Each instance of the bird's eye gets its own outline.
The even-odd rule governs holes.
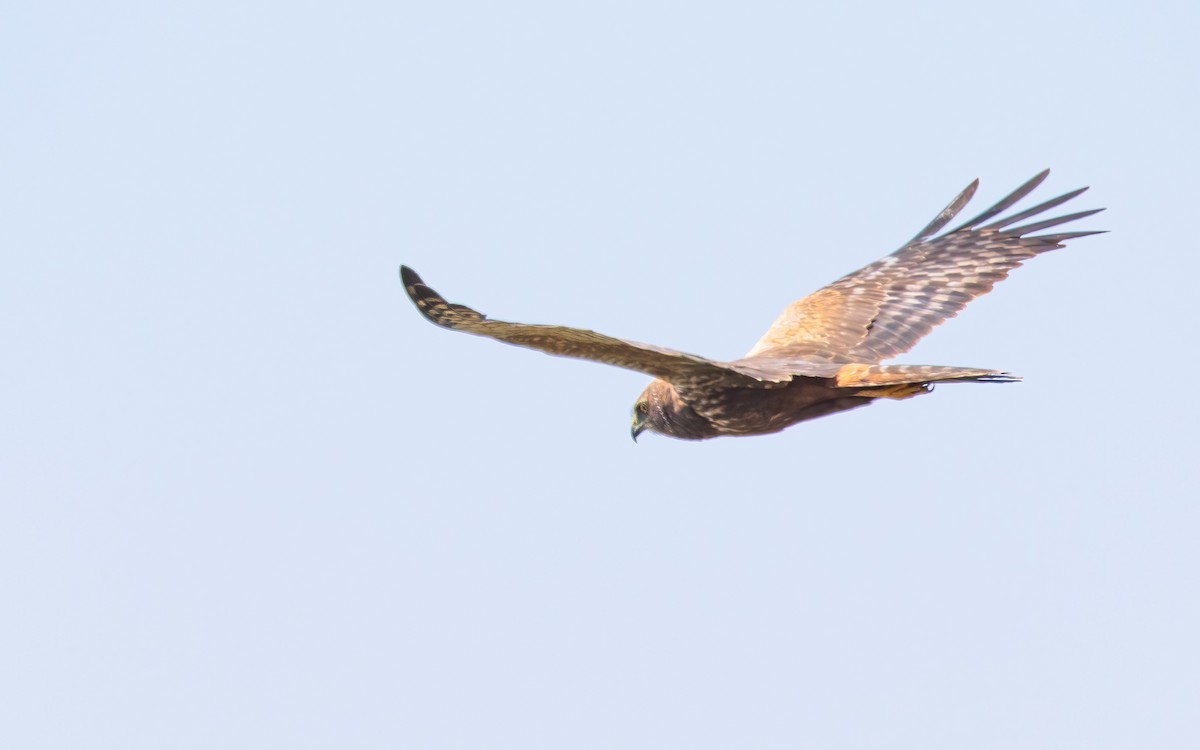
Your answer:
[[[648,406],[648,402],[643,401],[636,404],[636,410],[641,414],[647,414],[649,410]]]

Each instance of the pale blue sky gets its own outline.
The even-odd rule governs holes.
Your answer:
[[[1200,5],[1119,3],[553,3],[15,2],[0,22],[0,195],[6,272],[0,279],[0,746],[15,748],[1200,748],[1200,539],[1195,334],[1200,95]],[[1019,386],[943,386],[933,396],[810,422],[773,437],[688,443],[628,436],[629,409],[647,378],[617,369],[557,359],[437,329],[417,316],[395,276],[405,262],[451,298],[503,319],[576,325],[724,359],[743,354],[787,303],[900,246],[975,176],[980,209],[1046,166],[1054,170],[1040,197],[1091,184],[1077,208],[1109,207],[1085,226],[1112,230],[1029,264],[902,360],[1007,369],[1027,377]]]

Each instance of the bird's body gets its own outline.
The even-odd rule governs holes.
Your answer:
[[[735,386],[682,389],[662,379],[654,380],[635,403],[634,438],[650,424],[654,431],[684,439],[702,439],[719,436],[747,436],[775,433],[800,422],[866,405],[880,398],[905,399],[931,392],[935,382],[1013,382],[1019,378],[1003,372],[970,368],[910,365],[874,366],[867,377],[859,376],[865,365],[832,365],[830,377],[795,376],[788,380],[758,387]]]
[[[736,436],[760,435],[778,432],[799,422],[868,404],[872,398],[856,394],[858,390],[837,388],[832,378],[796,378],[771,389],[737,387],[712,389],[694,394],[680,394],[675,387],[663,380],[654,380],[638,400],[638,404],[646,403],[645,422],[661,426],[655,430],[682,439],[704,439],[721,435]]]
[[[617,339],[586,330],[555,326],[518,324],[492,320],[467,307],[449,303],[406,267],[400,267],[403,284],[420,311],[435,324],[558,355],[587,359],[645,372],[656,377],[634,405],[633,437],[646,430],[684,439],[769,434],[806,420],[862,406],[881,398],[903,399],[929,392],[935,382],[1009,382],[1019,379],[1002,371],[960,367],[878,364],[911,348],[919,339],[1034,255],[1063,246],[1063,241],[1096,233],[1089,231],[1041,235],[1031,234],[1096,213],[1087,211],[1007,229],[1077,196],[1081,189],[984,226],[1038,186],[1049,172],[1043,172],[976,218],[947,233],[935,236],[969,201],[979,182],[974,182],[902,249],[790,305],[745,357],[732,362],[719,362],[664,348]]]

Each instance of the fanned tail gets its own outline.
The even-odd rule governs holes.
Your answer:
[[[906,384],[917,384],[951,382],[1020,382],[1020,377],[1004,371],[947,366],[913,365],[887,365],[849,364],[840,368],[836,376],[837,387],[864,387]]]

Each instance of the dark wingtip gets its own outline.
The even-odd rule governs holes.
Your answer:
[[[430,291],[418,274],[410,268],[402,264],[399,269],[400,278],[407,294],[424,314],[425,310],[422,300],[425,291]]]
[[[1067,223],[1092,216],[1105,210],[1101,208],[1078,212],[1012,228],[1006,230],[1009,234],[1020,237]]]
[[[1054,234],[1050,235],[1034,235],[1032,238],[1043,242],[1057,245],[1062,248],[1064,242],[1089,236],[1108,233],[1110,230],[1087,230]]]
[[[400,265],[399,270],[399,274],[402,281],[406,286],[411,286],[422,283],[420,276],[414,271],[406,265]]]
[[[965,188],[928,224],[912,239],[910,243],[920,242],[937,233],[959,213],[970,201],[979,187],[980,181],[977,177]]]
[[[405,265],[401,265],[399,271],[400,277],[407,294],[421,313],[432,321],[440,324],[436,317],[432,314],[431,305],[437,302],[445,303],[440,296],[426,285],[417,273]]]
[[[435,324],[447,328],[458,328],[483,321],[485,316],[469,307],[450,303],[425,283],[417,273],[407,266],[400,265],[400,277],[405,287],[406,292],[421,314]]]
[[[1051,170],[1045,169],[1030,179],[1004,198],[977,216],[951,230],[951,234],[967,229],[973,229],[980,224],[1006,211],[1038,187],[1048,175]]]

